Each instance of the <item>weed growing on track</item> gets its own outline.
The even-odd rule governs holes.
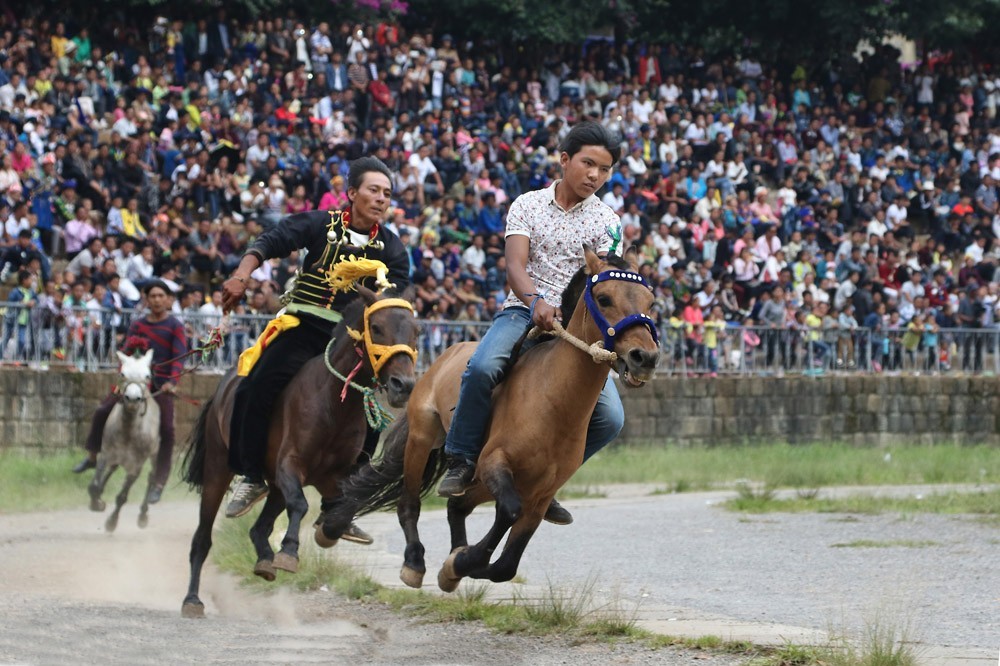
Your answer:
[[[784,444],[726,447],[684,447],[651,443],[650,445],[614,446],[602,451],[577,471],[572,480],[575,485],[592,486],[623,483],[655,483],[657,494],[731,487],[741,478],[768,486],[813,489],[825,486],[926,484],[939,483],[1000,483],[1000,448],[987,446],[917,445],[890,449],[880,448],[866,448],[843,444]]]
[[[906,497],[878,497],[862,494],[839,498],[789,499],[738,496],[725,502],[723,506],[730,510],[756,514],[777,512],[792,513],[804,512],[858,514],[872,515],[893,512],[905,515],[924,513],[947,514],[972,514],[986,521],[1000,519],[1000,490],[972,492],[948,492]]]
[[[832,544],[831,547],[838,548],[891,548],[895,547],[908,548],[923,548],[928,547],[941,546],[942,544],[938,542],[929,540],[909,540],[901,539],[881,541],[877,540],[861,539],[849,542]]]

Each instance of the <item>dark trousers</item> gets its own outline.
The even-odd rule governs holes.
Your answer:
[[[171,469],[173,448],[175,443],[174,414],[174,395],[167,393],[161,393],[153,397],[160,409],[160,446],[154,464],[154,483],[161,486],[168,480]],[[89,452],[96,455],[101,450],[104,428],[114,405],[119,401],[120,397],[114,393],[110,393],[102,402],[95,411],[93,416],[91,426],[84,448]]]
[[[256,482],[263,480],[268,441],[269,426],[276,399],[306,362],[324,352],[329,341],[329,333],[317,327],[303,323],[297,327],[282,333],[269,344],[249,374],[238,386],[235,395],[230,434],[229,463],[233,470]],[[377,444],[380,433],[369,431],[365,444],[365,453],[372,454]]]

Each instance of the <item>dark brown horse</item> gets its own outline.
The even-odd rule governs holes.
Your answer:
[[[554,496],[582,463],[588,423],[612,365],[593,361],[591,354],[560,339],[531,348],[494,393],[492,419],[477,467],[476,482],[463,496],[449,498],[448,509],[452,551],[439,575],[439,586],[450,593],[463,577],[486,578],[496,582],[510,580],[516,573],[522,554]],[[360,515],[398,502],[397,513],[407,541],[401,578],[409,587],[421,587],[425,571],[424,552],[417,529],[421,492],[427,492],[443,473],[438,449],[442,446],[458,396],[461,376],[475,347],[473,342],[450,347],[417,382],[407,407],[406,418],[396,422],[388,435],[381,460],[358,471],[343,484],[343,502],[327,515],[316,540],[334,538],[348,526],[356,510]],[[627,266],[616,257],[610,265],[585,248],[586,272],[580,271],[563,296],[566,331],[588,345],[600,342],[617,354],[614,366],[626,386],[640,386],[652,377],[660,354],[654,325],[648,314],[654,297],[637,272],[633,253]],[[465,520],[476,505],[496,500],[495,522],[486,536],[471,548],[467,544]],[[510,533],[501,556],[491,565],[492,554],[509,529]]]
[[[384,386],[391,406],[403,407],[413,388],[418,328],[412,307],[406,299],[385,299],[362,287],[358,287],[361,296],[346,308],[325,353],[306,363],[278,398],[270,425],[265,475],[271,490],[260,514],[249,535],[259,557],[253,572],[268,580],[274,580],[276,568],[294,573],[297,569],[300,525],[309,507],[302,488],[313,485],[325,499],[339,496],[338,482],[350,472],[362,448],[366,434],[366,398],[359,390],[345,390],[344,380],[362,358],[361,368],[352,381],[359,386]],[[240,379],[232,369],[220,382],[215,393],[201,411],[184,464],[184,480],[201,489],[200,522],[192,540],[190,556],[191,573],[188,593],[181,608],[183,617],[202,617],[205,609],[198,596],[201,570],[212,544],[211,535],[214,520],[233,475],[226,462],[234,393]],[[289,523],[280,552],[276,556],[268,542],[276,517],[287,507]]]

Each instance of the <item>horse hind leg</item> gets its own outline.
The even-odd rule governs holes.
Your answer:
[[[123,485],[119,493],[116,497],[116,502],[115,509],[108,517],[105,523],[105,530],[110,533],[115,531],[118,521],[121,509],[127,500],[128,494],[131,488],[138,476],[138,472],[128,472]]]
[[[442,432],[439,418],[435,412],[418,412],[410,426],[404,453],[403,477],[403,488],[397,507],[397,516],[406,541],[404,556],[404,563],[400,571],[400,579],[410,588],[421,588],[426,570],[425,549],[419,537],[418,523],[421,510],[421,487],[425,471],[435,443]],[[451,498],[449,502],[449,525],[451,522],[451,503],[460,498]]]
[[[250,539],[255,548],[258,559],[254,567],[254,574],[270,582],[275,580],[276,573],[273,562],[275,555],[270,545],[269,538],[272,533],[276,517],[285,509],[285,501],[283,496],[280,492],[274,491],[269,493],[262,510],[254,524],[249,531]]]
[[[283,495],[286,503],[289,523],[280,552],[274,556],[273,563],[274,568],[296,574],[298,565],[299,534],[302,520],[308,510],[308,502],[303,491],[301,479],[283,464],[278,470],[276,476],[276,484]]]
[[[198,595],[202,568],[212,545],[212,530],[219,508],[232,480],[233,475],[227,468],[225,458],[210,452],[211,457],[205,472],[205,484],[202,489],[199,522],[198,526],[193,536],[189,558],[190,566],[190,576],[188,592],[182,604],[182,618],[204,618],[204,605]],[[223,448],[222,456],[226,455]]]

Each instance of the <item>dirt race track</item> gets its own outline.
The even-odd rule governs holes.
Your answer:
[[[243,591],[233,578],[208,567],[201,586],[209,617],[204,620],[182,620],[179,611],[187,583],[187,553],[196,507],[191,502],[153,506],[149,528],[143,532],[135,526],[136,507],[125,507],[117,533],[109,536],[102,531],[103,516],[84,510],[0,516],[0,558],[5,564],[0,581],[0,664],[241,664],[373,664],[377,665],[542,664],[683,664],[694,663],[724,666],[737,663],[731,656],[708,657],[702,652],[670,649],[654,651],[637,646],[571,645],[566,639],[499,636],[473,624],[429,625],[396,615],[380,604],[347,601],[330,593],[295,594],[284,589],[266,598]]]
[[[1000,632],[1000,578],[996,564],[1000,533],[995,527],[943,516],[871,516],[847,521],[826,515],[741,516],[717,509],[720,492],[651,497],[632,491],[601,500],[568,502],[578,521],[570,527],[543,526],[527,552],[520,572],[531,585],[579,586],[592,579],[598,592],[612,594],[636,608],[640,625],[658,632],[771,642],[808,642],[839,621],[854,625],[880,601],[913,626],[924,664],[995,665]],[[102,532],[103,516],[84,510],[0,516],[0,664],[326,663],[331,664],[633,664],[739,664],[739,657],[676,649],[654,651],[635,645],[576,644],[564,639],[498,636],[471,624],[428,625],[396,615],[379,604],[346,601],[331,593],[294,594],[285,589],[267,597],[255,596],[210,567],[201,586],[209,617],[203,621],[182,620],[178,612],[187,584],[187,552],[196,509],[191,501],[154,506],[147,531],[135,527],[136,506],[127,506],[114,536]],[[386,585],[395,583],[404,543],[393,514],[381,514],[361,520],[378,541],[368,549],[343,543],[336,550]],[[443,513],[427,511],[421,522],[428,560],[428,585],[448,548]],[[933,544],[918,548],[841,548],[834,545],[865,539]],[[492,512],[482,512],[470,519],[470,537],[483,533]]]

